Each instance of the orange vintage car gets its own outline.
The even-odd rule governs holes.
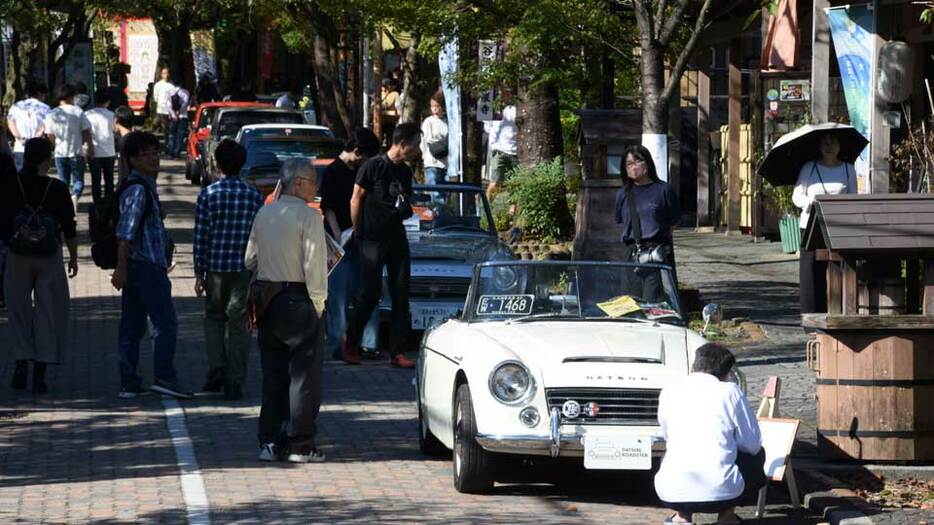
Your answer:
[[[211,130],[210,124],[214,115],[219,108],[230,107],[270,107],[272,105],[254,102],[210,102],[198,105],[194,117],[191,122],[191,126],[186,145],[187,154],[186,167],[186,178],[194,184],[199,184],[204,168],[201,157],[202,153],[202,145],[209,135]]]

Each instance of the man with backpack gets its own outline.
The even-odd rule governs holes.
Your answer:
[[[158,137],[146,132],[132,132],[125,138],[123,151],[132,172],[122,183],[116,195],[118,217],[115,222],[116,252],[116,265],[111,281],[115,288],[122,291],[121,317],[118,343],[119,347],[121,383],[120,397],[126,399],[134,398],[142,392],[142,381],[137,372],[140,342],[146,330],[147,317],[152,325],[151,331],[154,344],[154,379],[151,389],[155,392],[179,398],[190,398],[192,394],[181,389],[177,383],[174,361],[178,324],[171,293],[171,285],[167,273],[170,263],[170,244],[163,221],[156,182],[160,165]]]
[[[178,159],[188,133],[188,114],[190,102],[190,93],[183,87],[180,79],[175,79],[174,86],[167,90],[166,95],[168,100],[169,120],[169,124],[167,140],[167,153],[170,158]]]
[[[215,148],[214,157],[223,177],[202,190],[197,200],[193,250],[196,281],[195,292],[200,297],[206,293],[204,332],[209,364],[209,373],[203,391],[216,393],[224,389],[224,399],[238,400],[243,398],[242,388],[245,382],[250,343],[250,335],[247,325],[247,298],[252,274],[244,266],[244,257],[253,221],[262,204],[262,198],[259,192],[240,177],[240,171],[246,160],[246,150],[233,140],[225,139]]]

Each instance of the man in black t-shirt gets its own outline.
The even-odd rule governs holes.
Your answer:
[[[350,204],[353,192],[357,168],[369,158],[379,153],[379,142],[374,133],[366,128],[356,128],[345,145],[338,159],[331,163],[322,173],[320,186],[321,208],[325,218],[325,230],[338,242],[344,242],[344,232],[352,229],[353,224],[351,219]],[[344,244],[345,254],[339,264],[333,269],[328,278],[328,297],[325,315],[326,337],[326,350],[337,359],[342,359],[340,350],[343,336],[347,325],[346,308],[359,275],[360,261],[354,242]],[[375,329],[367,330],[363,346],[376,349],[377,323]]]
[[[412,170],[404,163],[416,160],[420,150],[420,129],[414,122],[397,125],[393,133],[392,145],[386,153],[370,159],[358,170],[351,205],[351,216],[361,262],[362,289],[356,298],[348,326],[346,341],[342,350],[342,359],[351,364],[359,363],[360,342],[364,326],[380,299],[382,288],[382,274],[384,265],[387,271],[389,292],[392,303],[390,342],[391,365],[404,368],[414,368],[415,362],[404,355],[410,325],[409,302],[410,254],[403,221],[413,214],[410,201],[413,177]]]

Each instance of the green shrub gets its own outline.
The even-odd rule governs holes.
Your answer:
[[[497,194],[491,205],[491,211],[497,232],[508,232],[513,226],[514,217],[511,211],[510,197],[508,192],[504,191]]]
[[[514,222],[521,227],[525,238],[551,242],[570,239],[574,232],[574,222],[570,213],[568,203],[568,191],[563,160],[559,157],[551,161],[528,168],[519,167],[511,173],[505,188],[509,193],[508,199],[503,199],[516,206],[517,218]]]

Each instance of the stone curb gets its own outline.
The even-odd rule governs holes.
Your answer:
[[[851,490],[842,488],[832,488],[828,490],[811,492],[804,496],[803,506],[815,513],[823,516],[824,520],[831,525],[871,525],[875,523],[870,517],[874,509],[864,500]],[[796,470],[816,481],[821,485],[832,487],[843,485],[840,481],[821,472],[799,466]]]

